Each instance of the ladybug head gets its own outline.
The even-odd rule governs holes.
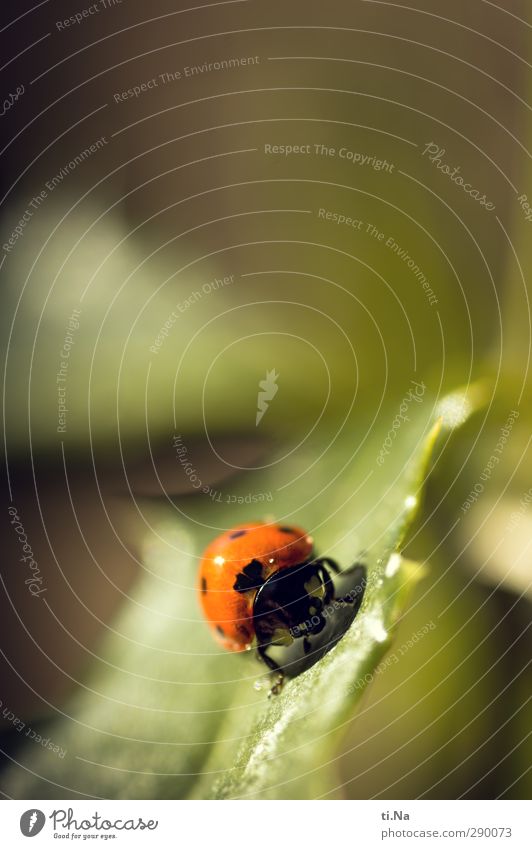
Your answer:
[[[325,626],[326,620],[322,610],[334,598],[334,587],[328,571],[323,565],[311,562],[306,562],[274,572],[258,589],[253,606],[253,618],[258,645],[264,647],[271,645],[291,645],[296,638],[320,633]]]

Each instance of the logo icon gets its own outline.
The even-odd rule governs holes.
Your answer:
[[[36,835],[41,831],[45,824],[46,820],[45,814],[40,809],[29,809],[23,813],[20,819],[20,829],[23,835],[27,837],[32,837]]]
[[[278,390],[277,381],[279,376],[273,368],[272,370],[267,371],[265,379],[259,381],[259,391],[257,399],[256,427],[258,425],[268,408],[271,401],[275,396]]]

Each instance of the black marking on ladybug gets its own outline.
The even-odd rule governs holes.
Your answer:
[[[247,532],[246,530],[242,529],[243,530],[238,530],[231,533],[229,536],[230,539],[235,539],[242,536],[246,534]]]
[[[262,571],[262,564],[254,558],[237,576],[236,580],[233,586],[234,590],[240,593],[244,593],[256,589],[261,586],[264,582]]]
[[[293,528],[285,526],[279,526],[279,531],[283,533],[291,534],[295,533],[294,532]]]
[[[205,578],[206,577],[202,577],[201,582],[201,592],[202,594],[206,594],[207,590],[207,582]]]
[[[238,632],[247,640],[251,639],[250,638],[250,634],[247,628],[243,625],[238,624],[237,628]]]
[[[225,636],[225,633],[223,629],[220,625],[216,625],[216,629],[219,635],[223,637]]]

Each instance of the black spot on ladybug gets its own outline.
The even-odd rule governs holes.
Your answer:
[[[284,526],[279,526],[279,528],[278,528],[280,532],[289,534],[293,534],[294,532],[293,528],[288,527]]]
[[[239,573],[233,586],[234,590],[240,593],[248,592],[261,586],[264,582],[262,571],[262,565],[258,560],[254,559]]]
[[[238,625],[237,628],[238,632],[244,637],[244,639],[248,640],[250,639],[250,635],[248,630],[245,626],[241,625]]]
[[[223,637],[225,636],[225,633],[223,629],[220,625],[216,625],[216,629],[219,635]]]
[[[230,539],[235,539],[242,536],[246,534],[246,530],[239,530],[232,532],[229,536]]]
[[[201,592],[202,594],[206,594],[207,590],[207,583],[205,578],[203,577],[202,576],[201,583]]]

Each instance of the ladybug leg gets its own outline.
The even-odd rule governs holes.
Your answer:
[[[348,575],[353,581],[353,589],[344,596],[334,599],[340,603],[351,604],[360,603],[364,594],[366,583],[366,569],[364,565],[357,562],[347,569],[342,571],[336,562],[331,558],[323,557],[313,561],[317,567],[325,584],[331,585],[332,583],[324,567],[324,564],[337,575],[342,574],[345,579]]]
[[[329,567],[335,574],[341,574],[342,571],[336,561],[331,558],[325,557],[321,557],[312,561],[315,565],[319,567],[325,565]]]
[[[365,591],[367,580],[366,576],[367,574],[365,566],[359,563],[355,563],[343,574],[353,579],[353,588],[344,597],[338,598],[335,600],[341,603],[353,604],[360,605]]]
[[[323,584],[326,589],[326,595],[330,598],[334,597],[334,586],[330,576],[324,565],[326,563],[332,569],[338,574],[340,570],[336,562],[328,558],[321,558],[314,560],[312,565],[316,567],[316,570],[320,577]]]
[[[260,660],[262,660],[275,675],[275,682],[270,690],[269,697],[273,695],[278,695],[281,691],[284,681],[284,674],[281,667],[270,657],[265,653],[269,645],[259,645],[257,648],[257,653]]]

